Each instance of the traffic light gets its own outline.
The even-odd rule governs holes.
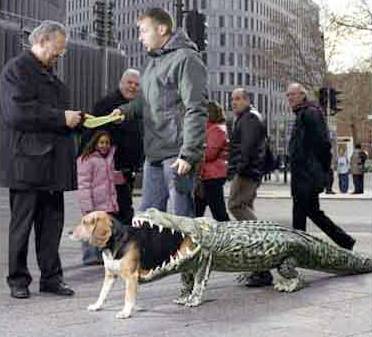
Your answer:
[[[327,111],[328,103],[328,89],[327,87],[323,87],[319,89],[319,103],[325,113]]]
[[[341,103],[341,101],[337,96],[341,94],[342,92],[337,90],[333,88],[330,88],[329,91],[329,101],[330,105],[331,115],[334,115],[343,109],[339,106],[339,103]]]
[[[113,28],[114,24],[113,19],[114,4],[111,0],[107,5],[106,18],[105,23],[106,37],[107,45],[113,45],[114,41],[114,35]]]
[[[199,50],[202,51],[206,50],[207,46],[207,34],[206,30],[207,26],[206,18],[205,14],[200,13],[195,10],[189,12],[186,18],[186,29],[187,33],[192,41],[195,42]]]
[[[105,6],[105,2],[101,1],[96,1],[93,8],[93,13],[94,17],[93,24],[93,29],[95,33],[96,37],[97,44],[102,46],[105,42],[105,10],[106,10]]]

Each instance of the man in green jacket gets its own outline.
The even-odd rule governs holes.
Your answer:
[[[207,103],[207,77],[206,70],[196,46],[181,30],[173,31],[173,22],[171,16],[161,8],[151,8],[138,18],[139,38],[149,55],[149,61],[141,77],[141,86],[142,96],[138,99],[113,111],[113,114],[124,113],[127,119],[142,116],[144,125],[144,145],[145,157],[141,211],[151,207],[166,211],[168,201],[168,211],[178,215],[193,216],[193,208],[192,195],[195,166],[202,159],[207,115],[206,109]]]

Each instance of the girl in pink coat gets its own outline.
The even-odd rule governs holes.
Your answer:
[[[123,184],[125,181],[121,172],[114,169],[114,159],[115,147],[112,146],[112,142],[110,134],[106,131],[97,131],[92,138],[83,151],[77,162],[78,180],[78,198],[81,210],[84,215],[90,212],[99,210],[114,214],[118,213],[119,209],[117,199],[115,184]],[[86,244],[83,244],[83,263],[87,265],[97,264],[101,262],[101,258],[97,249]]]

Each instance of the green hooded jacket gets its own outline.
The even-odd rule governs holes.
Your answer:
[[[207,75],[206,70],[196,46],[182,31],[178,29],[162,48],[149,54],[149,61],[141,77],[141,96],[130,103],[119,108],[125,112],[126,118],[142,117],[144,125],[144,151],[147,160],[151,162],[159,161],[172,157],[179,157],[194,165],[200,161],[204,152],[205,132],[207,117]]]

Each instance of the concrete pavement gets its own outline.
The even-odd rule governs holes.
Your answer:
[[[104,311],[93,313],[86,311],[86,307],[96,300],[102,282],[103,272],[102,267],[82,267],[81,262],[81,251],[78,243],[70,241],[65,234],[60,245],[66,280],[76,291],[76,296],[70,299],[38,294],[38,271],[35,260],[33,237],[31,241],[29,263],[34,280],[30,287],[32,298],[25,300],[11,299],[5,281],[7,270],[7,242],[9,215],[6,189],[0,189],[0,336],[9,337],[35,336],[39,337],[72,336],[88,336],[92,337],[111,336],[146,336],[153,337],[180,336],[277,337],[372,337],[372,274],[342,277],[310,271],[303,271],[309,286],[303,290],[292,294],[278,293],[270,287],[252,289],[237,285],[236,274],[212,273],[208,288],[205,295],[206,302],[198,308],[184,308],[171,303],[176,296],[179,284],[179,276],[177,275],[140,287],[138,303],[142,310],[134,313],[134,317],[128,320],[115,319],[115,313],[121,309],[123,302],[123,285],[118,281]],[[349,200],[344,198],[321,200],[325,210],[357,238],[356,251],[372,255],[372,216],[370,199],[364,198]],[[286,225],[290,225],[291,202],[289,198],[262,198],[256,201],[256,210],[259,217],[279,221]],[[66,193],[66,220],[65,233],[73,227],[80,217],[75,193]],[[282,194],[288,187],[264,183],[260,193]],[[308,228],[317,235],[323,235],[312,225]]]

